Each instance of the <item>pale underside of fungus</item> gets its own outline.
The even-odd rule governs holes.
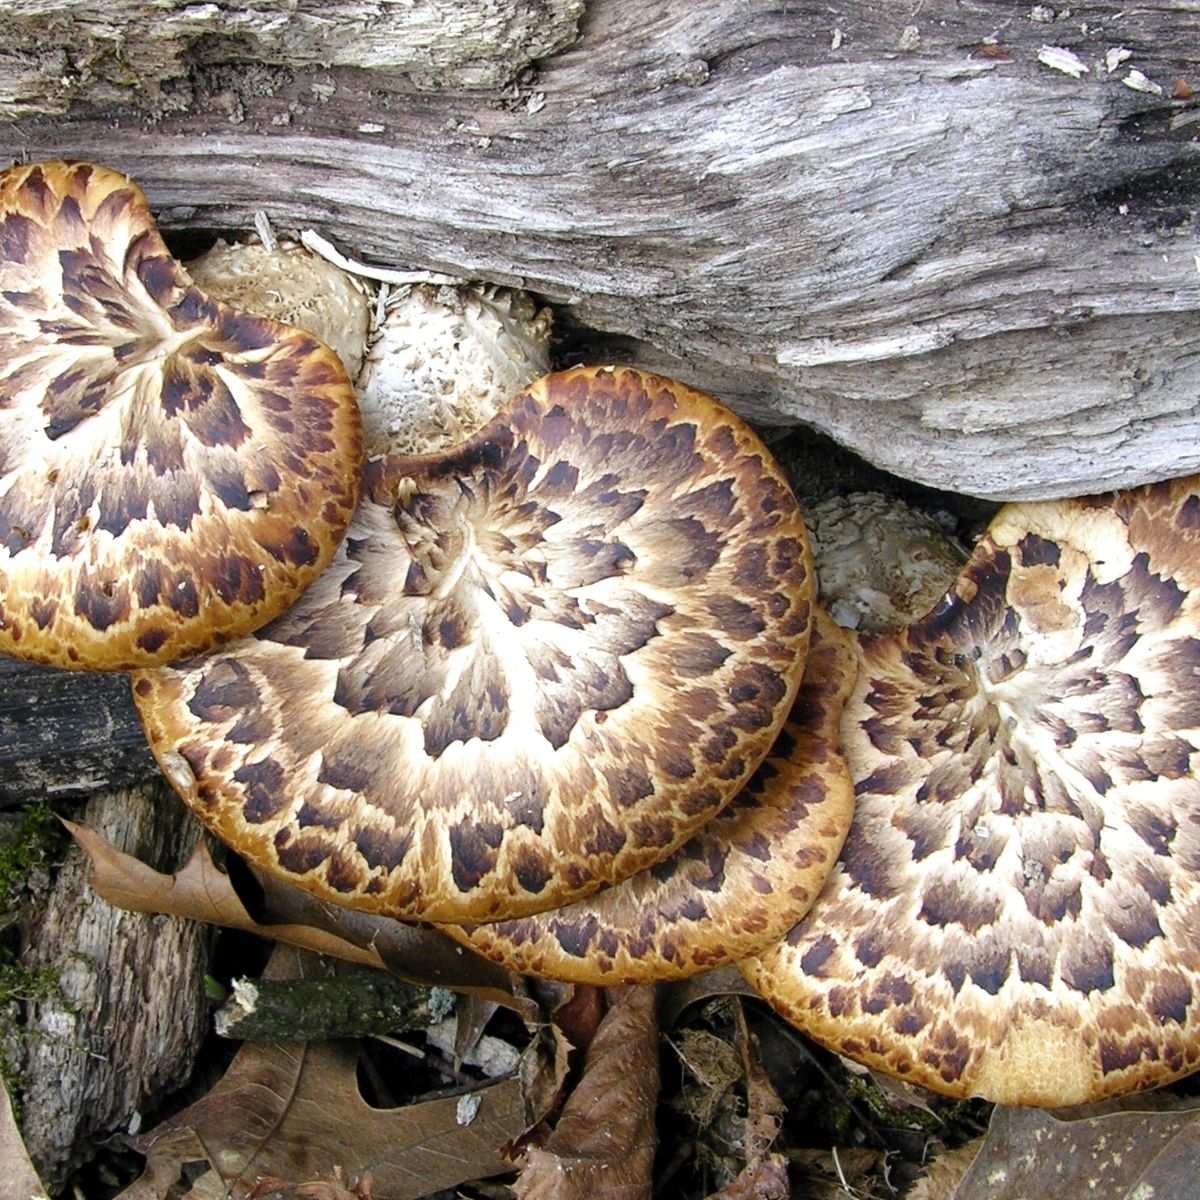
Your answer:
[[[684,978],[743,958],[779,939],[809,909],[831,869],[850,826],[854,794],[846,763],[838,751],[840,716],[858,669],[849,637],[819,610],[815,610],[814,630],[796,703],[764,762],[733,801],[666,860],[613,886],[561,908],[515,920],[463,928],[441,926],[454,937],[515,972],[571,982],[611,984]]]
[[[134,694],[153,749],[176,789],[215,833],[267,872],[337,903],[392,915],[457,923],[503,919],[560,905],[661,861],[736,794],[765,756],[795,697],[810,633],[811,566],[803,520],[780,470],[745,424],[707,397],[661,378],[626,369],[588,368],[551,375],[519,395],[484,430],[444,454],[370,462],[362,501],[335,561],[291,611],[235,647],[173,668],[135,673]]]
[[[1200,637],[1200,480],[1192,478],[1094,499],[1008,506],[997,516],[943,604],[905,631],[862,639],[860,680],[843,717],[843,749],[857,786],[855,819],[839,863],[813,909],[778,945],[743,966],[750,982],[802,1030],[846,1055],[933,1090],[1012,1103],[1069,1104],[1166,1082],[1200,1066]]]
[[[0,651],[63,667],[113,669],[160,663],[240,637],[281,612],[328,563],[356,504],[362,452],[360,423],[350,383],[335,355],[308,334],[230,308],[199,291],[162,243],[141,190],[117,172],[87,164],[46,163],[10,169],[0,182]]]

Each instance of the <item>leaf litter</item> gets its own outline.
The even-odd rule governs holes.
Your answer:
[[[479,1097],[469,1120],[461,1121],[461,1093],[380,1110],[365,1100],[358,1081],[358,1049],[353,1041],[245,1043],[218,1084],[206,1095],[145,1134],[129,1139],[129,1144],[148,1159],[144,1176],[121,1194],[122,1200],[164,1200],[170,1194],[199,1197],[227,1194],[237,1200],[254,1195],[264,1179],[303,1182],[341,1171],[349,1181],[370,1177],[371,1195],[382,1200],[416,1200],[431,1191],[510,1170],[503,1148],[528,1128],[524,1086],[515,1076],[462,1093]],[[268,975],[273,978],[293,978],[302,968],[297,952],[285,947],[274,954]],[[189,1191],[173,1192],[185,1172],[193,1179]]]
[[[146,1158],[141,1176],[119,1192],[118,1200],[415,1200],[426,1196],[529,1200],[631,1200],[663,1196],[712,1200],[782,1200],[786,1197],[935,1200],[1077,1200],[1098,1195],[1126,1200],[1195,1200],[1195,1163],[1200,1155],[1200,1103],[1182,1086],[1116,1103],[1058,1112],[1001,1108],[912,1094],[870,1077],[806,1042],[752,998],[728,971],[669,988],[575,989],[508,980],[427,930],[358,915],[322,912],[309,898],[265,885],[250,901],[202,848],[175,877],[154,872],[77,825],[69,828],[93,860],[97,891],[117,906],[187,915],[428,983],[463,988],[458,1014],[422,1046],[386,1036],[359,1041],[244,1043],[211,1089],[145,1133],[124,1140]],[[389,1102],[379,1047],[398,1058],[437,1054],[450,1074],[473,1059],[516,1069]],[[1,1159],[0,1200],[36,1195],[37,1182],[14,1127],[0,1112]],[[533,1040],[499,1036],[484,1031],[496,1013],[511,1023],[521,1014]],[[268,976],[303,971],[301,951],[277,948]],[[373,1098],[363,1091],[371,1077],[380,1083]]]

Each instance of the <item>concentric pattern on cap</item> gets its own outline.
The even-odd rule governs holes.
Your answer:
[[[59,666],[111,669],[160,663],[243,635],[278,614],[328,562],[353,510],[360,472],[361,432],[352,389],[336,357],[310,336],[210,300],[195,288],[164,247],[140,189],[112,170],[83,164],[45,163],[0,174],[0,651]]]
[[[1200,478],[1089,500],[1010,506],[999,514],[943,605],[904,632],[863,641],[863,672],[843,722],[844,748],[856,781],[857,813],[839,865],[811,913],[779,945],[745,968],[749,978],[792,1022],[842,1053],[936,1090],[1015,1103],[1076,1103],[1167,1081],[1200,1066],[1200,786],[1195,775],[1200,737]]]
[[[574,982],[613,984],[684,978],[753,954],[780,938],[810,907],[832,867],[849,829],[853,806],[853,786],[838,746],[841,711],[857,675],[857,659],[846,635],[817,609],[801,687],[788,719],[764,762],[733,801],[664,862],[571,905],[525,918],[470,927],[442,926],[452,936],[517,973]]]
[[[747,426],[707,397],[667,380],[624,369],[580,369],[548,377],[521,394],[481,433],[442,456],[386,459],[369,464],[367,492],[335,561],[295,608],[255,636],[212,658],[137,676],[134,690],[152,746],[178,789],[216,834],[270,872],[339,903],[394,915],[459,923],[514,917],[561,904],[660,861],[736,794],[765,755],[795,697],[809,634],[811,568],[803,520],[779,470]]]

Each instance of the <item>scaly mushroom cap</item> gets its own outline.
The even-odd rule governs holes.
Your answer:
[[[368,455],[436,452],[462,441],[482,428],[514,394],[550,371],[550,310],[538,308],[526,293],[470,283],[462,286],[415,285],[393,291],[387,298],[357,384]]]
[[[819,602],[841,626],[870,634],[898,629],[921,617],[942,598],[968,556],[934,516],[881,493],[856,492],[829,497],[806,508],[806,517],[817,568]]]
[[[111,669],[158,664],[240,637],[281,612],[328,563],[353,511],[360,472],[361,430],[351,386],[334,354],[308,335],[207,299],[169,255],[140,190],[117,172],[87,164],[43,163],[0,174],[0,651],[64,667]]]
[[[441,926],[451,936],[515,972],[570,982],[600,984],[659,981],[684,978],[754,954],[780,938],[808,910],[832,868],[849,829],[853,807],[853,786],[838,747],[841,711],[857,675],[857,659],[847,636],[816,608],[813,635],[795,704],[766,759],[735,799],[666,860],[615,885],[565,907],[515,920],[468,927]]]
[[[229,243],[219,241],[200,256],[187,262],[185,268],[193,283],[209,295],[238,308],[308,332],[336,353],[350,379],[354,381],[361,369],[371,320],[372,294],[362,281],[296,243],[284,241],[271,248],[258,243]]]
[[[857,785],[856,816],[839,864],[814,908],[780,944],[743,967],[750,981],[794,1024],[843,1054],[937,1091],[1030,1105],[1079,1103],[1168,1081],[1200,1066],[1200,781],[1200,479],[1192,478],[1102,498],[1007,507],[998,514],[943,604],[907,630],[862,641],[863,673],[843,719],[843,748]]]
[[[135,696],[154,751],[178,791],[218,836],[265,870],[339,904],[398,916],[461,923],[517,916],[564,903],[660,861],[736,794],[766,753],[796,694],[809,635],[811,566],[803,521],[782,474],[751,430],[708,397],[670,381],[626,369],[577,369],[545,378],[520,394],[483,431],[445,454],[371,461],[364,496],[342,550],[297,606],[256,636],[203,661],[135,676]]]

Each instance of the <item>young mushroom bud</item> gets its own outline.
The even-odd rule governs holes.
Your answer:
[[[856,492],[828,497],[805,509],[817,569],[820,603],[841,626],[869,634],[899,628],[920,617],[940,600],[968,557],[939,519],[898,499],[875,492]]]
[[[550,310],[538,308],[526,293],[478,284],[460,286],[417,284],[397,289],[388,295],[358,383],[367,455],[427,453],[454,445],[481,429],[513,395],[550,371]]]
[[[364,282],[293,241],[283,240],[269,248],[261,243],[218,242],[200,256],[185,263],[187,272],[198,288],[230,305],[308,332],[336,352],[352,382],[362,368],[371,317],[372,294]]]
[[[336,903],[404,918],[460,923],[516,917],[563,904],[659,862],[730,801],[765,756],[796,696],[811,628],[811,564],[803,520],[782,474],[752,431],[713,400],[680,384],[628,369],[582,368],[546,377],[518,395],[478,434],[444,453],[369,462],[364,496],[341,551],[296,607],[256,634],[204,660],[134,675],[134,695],[153,750],[186,801],[219,837],[266,871]]]
[[[342,536],[356,502],[361,460],[361,424],[350,383],[336,355],[308,334],[229,307],[203,294],[167,252],[140,189],[115,171],[83,163],[48,163],[12,168],[0,176],[0,623],[0,651],[65,668],[119,669],[157,664],[212,648],[248,633],[283,611],[326,566]]]

